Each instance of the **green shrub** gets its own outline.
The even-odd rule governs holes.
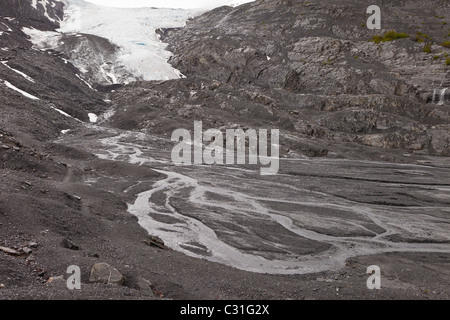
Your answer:
[[[445,62],[446,65],[449,66],[450,66],[450,58],[447,58]]]
[[[448,48],[450,48],[450,41],[446,41],[442,43],[442,46]]]
[[[391,41],[399,39],[408,38],[409,36],[408,34],[404,33],[398,33],[393,30],[386,32],[383,37],[384,41]]]
[[[377,35],[373,37],[371,41],[375,42],[376,43],[394,41],[394,40],[408,38],[409,36],[408,34],[404,33],[399,33],[393,30],[389,31],[387,31],[383,36]]]
[[[423,49],[423,52],[428,53],[428,54],[431,53],[432,49],[432,47],[430,43],[429,43],[425,44],[425,45]]]
[[[411,40],[421,43],[428,41],[432,41],[431,37],[426,34],[423,33],[419,31],[415,34],[417,35]]]
[[[383,37],[379,35],[375,35],[377,36],[373,36],[372,41],[373,42],[377,43],[378,44],[383,41]]]

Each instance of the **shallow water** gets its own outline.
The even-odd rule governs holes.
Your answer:
[[[170,152],[152,146],[150,142],[160,138],[139,133],[123,132],[114,136],[98,140],[101,149],[96,152],[100,158],[125,162],[152,167],[164,177],[149,190],[138,194],[134,203],[130,203],[128,210],[151,235],[159,236],[171,248],[191,256],[209,260],[252,272],[278,274],[300,274],[339,269],[351,257],[389,252],[450,252],[450,232],[448,227],[450,220],[450,170],[444,165],[415,165],[361,161],[322,159],[281,159],[280,174],[273,176],[261,176],[256,166],[173,166],[170,160]]]

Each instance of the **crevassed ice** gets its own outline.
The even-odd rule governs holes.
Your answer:
[[[155,31],[159,28],[174,28],[183,27],[188,19],[196,14],[200,10],[140,8],[116,8],[99,6],[83,1],[69,1],[65,11],[65,17],[59,31],[65,33],[82,33],[94,35],[107,39],[121,48],[117,57],[117,61],[111,61],[114,65],[122,67],[135,78],[130,80],[167,80],[181,78],[182,74],[168,63],[171,53],[166,50],[167,45],[161,42]],[[115,68],[104,72],[113,84],[119,82],[123,77],[119,74],[115,74],[116,70],[122,68]]]

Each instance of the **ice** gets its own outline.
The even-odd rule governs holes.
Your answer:
[[[121,47],[116,60],[112,62],[113,69],[106,66],[100,66],[100,72],[104,73],[103,77],[113,84],[121,82],[127,82],[137,80],[168,80],[183,77],[181,73],[175,69],[167,62],[171,55],[166,49],[167,45],[160,41],[155,31],[159,28],[172,28],[183,27],[189,18],[200,12],[200,10],[140,8],[116,8],[99,6],[79,0],[69,1],[65,11],[65,18],[58,31],[69,34],[88,34],[102,37]],[[122,74],[117,71],[125,69],[134,78],[125,80]]]

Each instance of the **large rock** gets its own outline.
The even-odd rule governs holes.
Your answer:
[[[116,284],[120,285],[124,283],[124,278],[122,274],[116,269],[106,263],[97,263],[92,267],[89,281],[93,283],[110,284]]]

